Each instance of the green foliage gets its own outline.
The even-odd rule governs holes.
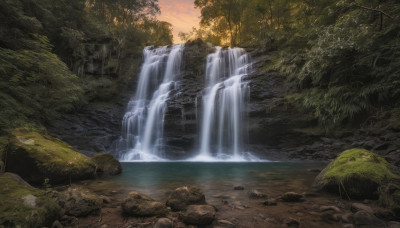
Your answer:
[[[29,42],[32,48],[26,49],[15,50],[0,48],[0,71],[3,76],[0,81],[0,107],[0,127],[2,132],[18,127],[22,127],[30,122],[44,123],[58,112],[65,112],[72,111],[82,104],[83,98],[83,92],[78,83],[78,78],[70,72],[67,66],[54,54],[50,52],[51,46],[46,37],[38,35],[32,35],[33,38]]]
[[[172,43],[171,27],[168,23],[155,20],[154,15],[159,12],[157,1],[153,0],[120,0],[116,1],[102,0],[62,0],[58,1],[46,0],[5,0],[0,2],[0,70],[0,135],[6,134],[10,129],[22,128],[45,132],[44,126],[48,121],[65,112],[72,112],[89,102],[108,101],[115,98],[124,87],[131,74],[138,68],[132,63],[141,57],[142,50],[145,45],[166,45]]]

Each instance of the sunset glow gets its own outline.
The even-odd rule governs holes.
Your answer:
[[[192,29],[192,27],[198,27],[199,22],[200,10],[194,8],[194,0],[159,0],[159,7],[160,5],[161,14],[158,18],[159,20],[166,21],[172,24],[174,39],[174,43],[183,43],[178,36],[178,32],[190,32]]]

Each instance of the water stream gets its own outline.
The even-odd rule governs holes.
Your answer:
[[[184,45],[175,45],[170,48],[166,46],[157,48],[147,47],[143,50],[144,61],[139,75],[139,79],[136,94],[131,100],[128,105],[128,110],[124,116],[122,124],[122,137],[119,142],[117,147],[120,154],[120,160],[126,161],[137,160],[152,160],[157,161],[163,159],[163,130],[165,113],[168,99],[170,92],[176,88],[177,80],[181,70],[181,62]]]
[[[247,82],[243,82],[243,77],[247,75],[250,64],[249,56],[242,48],[228,48],[216,47],[215,52],[207,56],[205,82],[200,105],[196,104],[198,109],[199,145],[196,156],[189,160],[200,161],[213,161],[217,160],[232,161],[246,161],[258,159],[243,151],[243,141],[245,133],[246,119],[244,113],[249,96],[249,86]],[[122,123],[122,136],[117,145],[120,161],[132,161],[136,160],[153,161],[167,160],[168,156],[163,150],[165,146],[163,136],[165,114],[170,93],[177,88],[177,81],[182,71],[181,67],[184,45],[175,45],[171,47],[166,46],[157,48],[151,47],[146,47],[143,52],[144,59],[139,77],[136,94],[132,97]]]

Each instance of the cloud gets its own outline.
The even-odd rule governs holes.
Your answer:
[[[161,12],[161,15],[157,17],[159,20],[166,21],[172,24],[174,39],[174,43],[179,43],[181,42],[178,36],[178,32],[190,32],[192,29],[192,27],[197,27],[199,23],[200,19],[199,20],[200,14],[200,10],[194,8],[194,0],[159,0],[159,4]]]

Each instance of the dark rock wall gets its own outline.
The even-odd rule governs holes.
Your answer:
[[[327,160],[335,158],[341,151],[354,147],[365,148],[378,153],[394,164],[398,164],[400,159],[400,132],[384,132],[375,136],[358,129],[350,130],[339,136],[331,135],[327,136],[316,120],[311,114],[299,111],[298,105],[290,103],[286,97],[292,93],[290,85],[284,78],[273,72],[263,72],[264,66],[271,61],[267,53],[255,49],[248,50],[254,63],[252,72],[246,77],[250,85],[250,101],[246,110],[248,118],[248,133],[244,139],[246,149],[259,157],[274,160]],[[164,132],[165,146],[165,152],[168,158],[175,159],[184,159],[192,156],[198,146],[198,137],[200,129],[196,107],[196,99],[200,107],[204,81],[205,67],[207,55],[213,52],[214,48],[200,41],[194,41],[186,44],[183,55],[182,68],[178,89],[171,92],[165,119]],[[49,133],[69,143],[77,150],[89,155],[105,151],[115,153],[115,140],[118,140],[121,134],[121,126],[122,118],[126,110],[126,105],[136,89],[135,85],[137,78],[133,77],[127,90],[121,92],[122,99],[117,103],[108,103],[100,105],[90,105],[77,113],[62,116],[50,123]]]

